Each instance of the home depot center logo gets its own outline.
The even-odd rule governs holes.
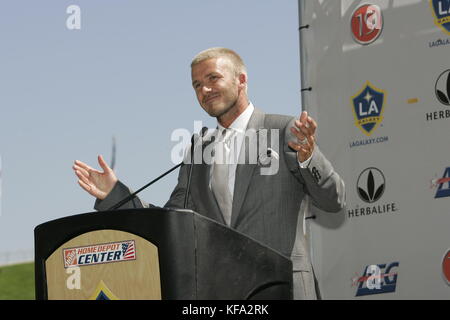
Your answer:
[[[128,240],[119,242],[92,245],[80,247],[63,249],[64,266],[65,268],[77,266],[83,266],[124,261],[135,260],[136,258],[136,249],[134,240]]]

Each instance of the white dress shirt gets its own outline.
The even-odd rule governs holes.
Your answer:
[[[230,192],[233,198],[234,190],[235,178],[237,165],[237,159],[239,159],[239,155],[241,148],[242,144],[249,121],[254,110],[254,105],[250,102],[248,106],[233,122],[229,127],[228,130],[232,130],[235,137],[235,147],[231,149],[230,159],[235,159],[236,161],[231,161],[230,165],[229,176],[228,180]],[[311,160],[312,156],[304,162],[299,162],[299,166],[302,168],[307,168]],[[219,135],[225,128],[218,123],[218,127]],[[212,175],[213,166],[211,166],[210,179]],[[211,182],[209,186],[211,190]],[[237,152],[237,154],[234,153]]]
[[[228,130],[232,130],[235,137],[235,145],[231,150],[230,155],[230,159],[234,159],[230,164],[229,177],[228,182],[231,195],[233,196],[234,192],[234,187],[236,170],[237,166],[237,159],[239,159],[239,155],[247,126],[252,114],[253,114],[254,108],[253,104],[250,102],[248,106],[233,122],[229,127]],[[225,128],[218,123],[218,128],[220,134]],[[212,175],[213,166],[211,166],[211,170],[210,175]],[[211,183],[209,186],[211,187]]]

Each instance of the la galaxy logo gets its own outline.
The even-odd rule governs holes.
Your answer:
[[[353,105],[353,112],[355,120],[355,124],[365,135],[370,136],[373,132],[380,124],[382,122],[386,95],[385,91],[376,88],[368,81],[367,81],[364,88],[354,96],[350,97]]]
[[[430,5],[432,9],[435,19],[434,21],[437,26],[441,28],[444,32],[450,35],[450,0],[430,0]]]

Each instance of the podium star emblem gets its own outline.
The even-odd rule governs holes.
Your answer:
[[[89,299],[90,300],[119,300],[119,298],[113,294],[111,290],[107,287],[105,283],[101,280],[94,291],[94,292]]]

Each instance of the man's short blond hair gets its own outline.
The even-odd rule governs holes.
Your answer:
[[[219,58],[223,57],[228,58],[234,67],[234,71],[236,75],[243,73],[247,74],[246,67],[241,57],[233,50],[221,47],[213,47],[215,48],[210,48],[203,51],[197,54],[194,58],[191,63],[191,69],[195,65],[203,61],[214,58]]]

